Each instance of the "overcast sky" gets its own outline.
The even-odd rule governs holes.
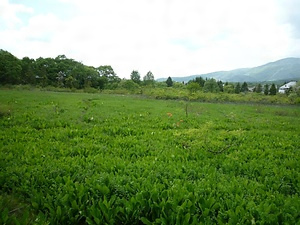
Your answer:
[[[55,57],[62,54],[88,65],[97,67],[101,65],[111,65],[120,78],[129,78],[132,70],[138,70],[142,77],[150,70],[156,78],[172,76],[184,76],[240,68],[257,66],[286,57],[300,57],[300,0],[131,0],[0,0],[0,49],[6,50],[21,59],[26,56],[35,59],[39,57]]]

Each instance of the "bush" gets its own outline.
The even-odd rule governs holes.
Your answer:
[[[291,95],[290,93],[288,97],[291,103],[295,104],[298,97],[296,93],[291,93]]]
[[[66,88],[62,88],[51,86],[47,86],[45,87],[41,87],[40,89],[41,91],[45,91],[60,92],[71,92],[75,90],[73,89]]]
[[[99,90],[91,87],[86,87],[85,89],[84,87],[84,92],[87,93],[95,93],[99,92]]]
[[[200,90],[201,88],[199,84],[195,82],[192,82],[187,85],[187,89],[189,90],[189,93],[194,93]]]
[[[0,105],[0,118],[10,116],[11,115],[11,111],[10,108],[9,108],[6,106]]]
[[[131,94],[136,93],[140,93],[140,86],[138,84],[131,80],[123,80],[119,83],[118,88],[120,89],[124,89],[130,92]]]
[[[17,85],[13,87],[17,90],[31,90],[35,89],[35,87],[28,84],[26,85]]]

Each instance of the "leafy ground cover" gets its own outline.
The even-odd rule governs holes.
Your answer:
[[[300,200],[299,196],[300,180],[299,156],[300,108],[296,106],[286,106],[227,104],[157,100],[131,96],[79,93],[61,93],[32,91],[0,90],[0,224],[7,224],[256,224],[297,224],[300,219]]]
[[[300,97],[294,93],[288,96],[284,94],[270,95],[265,95],[262,93],[255,93],[251,92],[236,94],[232,94],[221,92],[217,93],[213,93],[200,91],[196,91],[191,93],[187,88],[146,88],[142,90],[143,94],[156,99],[176,100],[179,99],[195,101],[207,102],[220,103],[226,103],[233,102],[240,103],[263,104],[281,104],[300,105]]]
[[[79,89],[62,88],[50,86],[43,87],[27,85],[8,85],[0,86],[0,90],[17,90],[22,91],[24,90],[54,92],[83,93],[102,94],[127,95],[140,95],[140,97],[157,99],[160,100],[174,100],[219,103],[232,103],[255,104],[265,104],[288,105],[300,105],[300,92],[298,93],[295,91],[287,95],[287,94],[266,95],[262,93],[244,92],[237,94],[221,92],[217,93],[205,92],[198,90],[191,92],[187,85],[180,84],[175,87],[166,87],[145,86],[139,87],[136,83],[133,88],[128,87],[126,88],[121,86],[115,89],[107,89],[101,90],[89,87],[83,89],[77,90]],[[135,84],[132,80],[131,84]],[[161,82],[157,84],[162,85]]]

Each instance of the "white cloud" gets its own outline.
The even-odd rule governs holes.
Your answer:
[[[3,28],[7,28],[9,29],[13,28],[17,25],[21,25],[22,24],[22,20],[18,17],[18,14],[23,13],[29,13],[29,14],[33,13],[33,9],[29,7],[25,6],[21,4],[10,4],[8,0],[2,0],[0,3],[0,23],[3,30]],[[1,31],[1,27],[0,29]]]
[[[14,18],[14,24],[24,24],[20,27],[11,27],[0,31],[0,48],[6,49],[19,57],[27,56],[32,57],[53,57],[62,54],[89,65],[97,66],[105,64],[111,65],[120,77],[128,77],[133,69],[138,69],[143,76],[150,69],[156,77],[179,76],[231,69],[242,67],[255,66],[289,56],[299,56],[299,40],[294,38],[295,25],[281,7],[280,0],[243,0],[222,1],[218,0],[191,0],[187,1],[177,0],[102,0],[98,1],[86,0],[57,0],[75,8],[73,17],[63,17],[52,12],[41,14],[37,10],[26,23],[21,23],[17,12],[32,13],[34,7],[10,4],[5,0],[5,8],[0,7],[5,18]]]

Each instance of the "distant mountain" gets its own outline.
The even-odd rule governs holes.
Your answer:
[[[187,82],[197,77],[209,78],[213,78],[219,80],[231,82],[262,82],[284,80],[284,81],[293,80],[300,80],[300,58],[287,58],[272,62],[271,62],[261,66],[251,68],[247,68],[237,69],[229,71],[221,71],[204,74],[194,75],[183,77],[172,77],[172,81],[183,82]],[[168,78],[161,78],[156,81],[164,81]]]

